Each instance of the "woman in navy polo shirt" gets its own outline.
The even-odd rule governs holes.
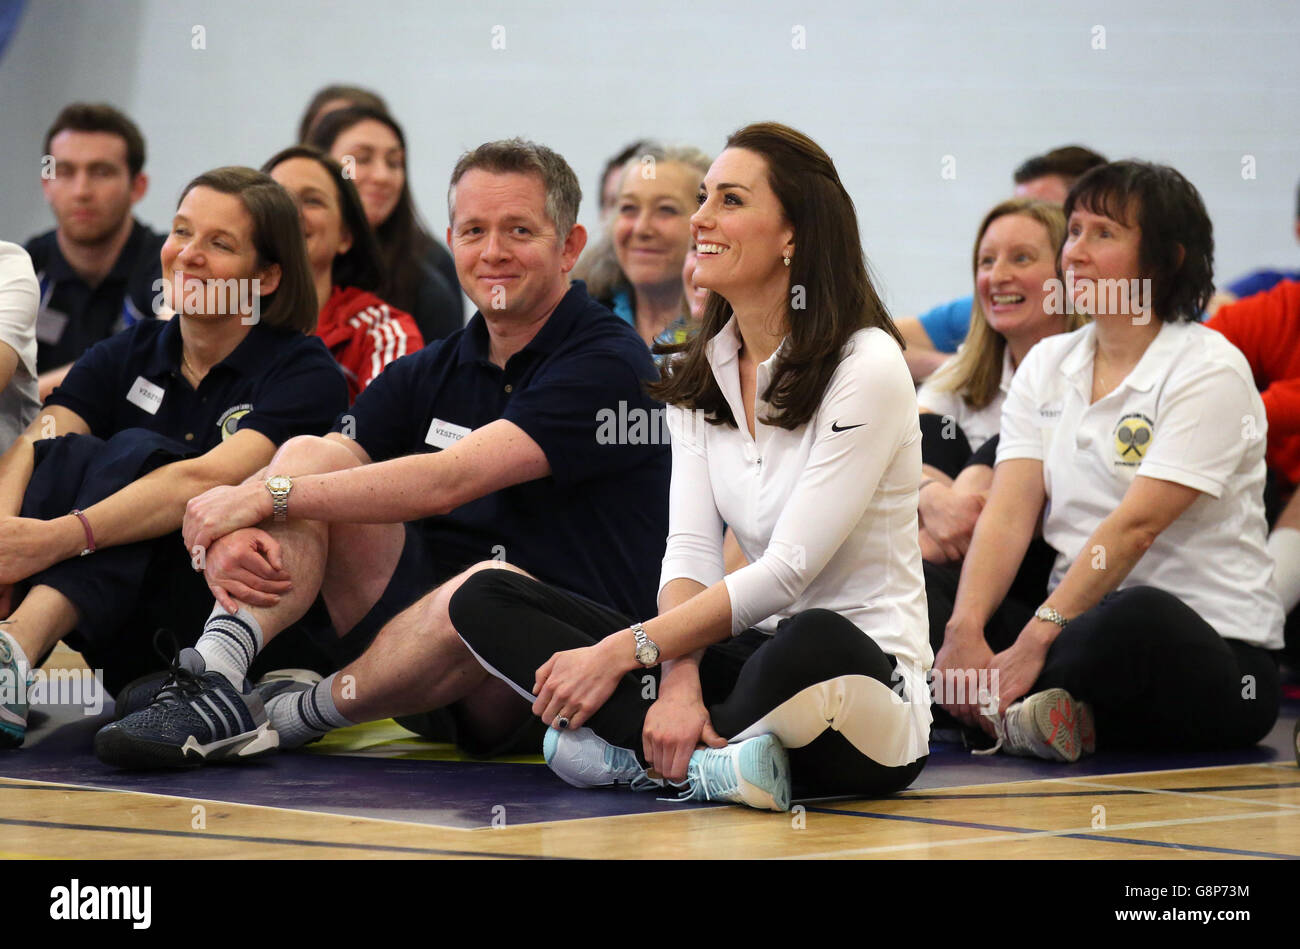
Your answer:
[[[981,708],[947,694],[941,704],[969,725],[982,725],[1006,752],[1068,762],[1098,747],[1154,750],[1248,747],[1268,733],[1277,716],[1281,689],[1274,653],[1282,645],[1283,610],[1272,585],[1263,503],[1266,425],[1264,407],[1245,356],[1221,336],[1196,322],[1212,292],[1212,225],[1196,189],[1173,168],[1128,160],[1097,167],[1075,182],[1066,201],[1067,234],[1061,257],[1062,295],[1094,318],[1083,330],[1040,340],[1018,367],[1003,407],[994,481],[964,561],[955,601],[941,604],[930,586],[930,610],[948,615],[934,680],[948,683],[976,669],[998,700]],[[1058,553],[1045,601],[1027,602],[1007,590],[1040,523],[1044,538]]]
[[[712,289],[699,330],[651,393],[667,402],[673,454],[669,536],[661,570],[657,617],[627,617],[507,570],[483,570],[469,577],[449,602],[455,629],[487,670],[534,700],[533,710],[550,727],[542,750],[549,765],[565,782],[582,787],[629,784],[636,789],[680,781],[684,796],[785,811],[793,794],[882,795],[906,788],[926,763],[930,717],[924,674],[930,662],[916,504],[921,465],[920,417],[900,338],[867,275],[854,207],[825,151],[785,125],[758,124],[735,132],[705,177],[691,224],[699,256],[694,280]],[[723,522],[734,532],[750,563],[724,576]]]
[[[0,671],[21,680],[61,638],[83,653],[111,691],[155,665],[151,641],[157,625],[197,628],[174,617],[210,607],[210,598],[177,534],[189,499],[216,485],[238,483],[267,465],[278,445],[295,434],[322,434],[347,404],[346,382],[314,330],[317,308],[297,207],[283,187],[253,169],[226,167],[198,176],[185,187],[161,257],[163,277],[157,303],[161,319],[143,321],[85,352],[47,401],[43,413],[0,460],[0,580],[21,601],[0,632]],[[0,710],[0,741],[10,746],[22,743],[27,712],[25,694],[9,694]]]

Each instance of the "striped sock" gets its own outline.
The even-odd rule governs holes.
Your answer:
[[[294,748],[336,729],[356,724],[340,713],[332,698],[332,684],[338,673],[334,673],[316,684],[312,689],[285,693],[275,696],[266,703],[266,709],[271,725],[279,734],[281,748]]]
[[[263,645],[263,635],[260,625],[250,612],[242,608],[235,614],[228,613],[218,605],[207,620],[202,634],[194,647],[204,660],[207,671],[216,671],[222,673],[236,689],[242,690],[249,666]]]

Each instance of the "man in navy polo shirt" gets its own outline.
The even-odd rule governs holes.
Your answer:
[[[241,680],[249,658],[306,611],[320,591],[339,634],[342,670],[314,686],[261,690],[282,747],[294,747],[345,724],[451,706],[461,745],[483,753],[504,747],[531,719],[530,705],[484,671],[450,626],[446,602],[470,572],[494,568],[528,573],[616,609],[639,615],[653,612],[656,580],[667,531],[668,448],[659,437],[658,406],[643,391],[657,373],[641,339],[567,277],[586,241],[585,228],[575,223],[581,191],[565,159],[544,146],[515,140],[489,143],[461,157],[451,178],[449,236],[462,286],[480,310],[465,329],[387,367],[324,439],[295,439],[281,448],[261,479],[207,492],[189,503],[184,530],[187,547],[206,548],[206,579],[220,603],[203,636],[226,637],[231,645],[228,678]],[[199,763],[183,751],[190,735],[185,704],[164,691],[152,706],[100,731],[96,749],[109,763],[163,766]],[[274,564],[284,564],[293,590],[273,588]],[[630,420],[621,432],[610,418]]]
[[[30,239],[26,245],[41,284],[41,304],[37,320],[39,393],[42,400],[57,386],[73,362],[93,344],[140,320],[154,316],[153,302],[160,273],[160,249],[164,238],[133,218],[130,209],[146,194],[148,179],[144,172],[145,144],[137,125],[112,106],[75,103],[63,108],[45,136],[42,187],[57,221],[56,229]]]

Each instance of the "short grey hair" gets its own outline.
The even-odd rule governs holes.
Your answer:
[[[449,221],[455,222],[455,188],[466,172],[477,169],[496,174],[517,173],[537,175],[541,178],[545,192],[545,213],[557,230],[560,242],[564,241],[576,223],[582,194],[577,176],[564,158],[546,146],[519,138],[485,143],[463,154],[458,160],[452,173],[448,194]]]

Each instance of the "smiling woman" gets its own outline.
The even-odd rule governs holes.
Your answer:
[[[683,796],[785,811],[793,794],[883,795],[908,786],[928,757],[929,702],[923,674],[930,662],[915,515],[921,439],[914,393],[896,332],[867,275],[854,208],[828,155],[807,137],[782,125],[762,124],[738,130],[705,175],[691,227],[699,253],[693,281],[711,290],[700,333],[681,345],[653,393],[668,402],[673,454],[669,536],[662,566],[657,616],[640,622],[506,570],[484,570],[469,576],[450,601],[449,616],[483,668],[534,698],[533,710],[549,727],[542,753],[556,774],[574,786],[679,787]],[[723,523],[731,527],[750,563],[723,577]],[[645,678],[658,674],[658,690],[646,690]],[[625,227],[631,247],[637,228]]]
[[[955,593],[927,584],[938,672],[967,677],[977,672],[993,684],[987,701],[948,696],[943,705],[966,725],[983,727],[1009,753],[1070,762],[1098,748],[1171,749],[1247,748],[1267,734],[1277,716],[1280,686],[1272,651],[1282,645],[1282,609],[1271,581],[1273,566],[1265,545],[1263,440],[1246,434],[1263,428],[1264,407],[1243,354],[1196,319],[1212,291],[1212,227],[1199,193],[1176,169],[1127,160],[1093,168],[1073,185],[1066,201],[1067,229],[1060,264],[1080,288],[1076,300],[1088,300],[1084,286],[1137,279],[1152,289],[1141,298],[1097,307],[1083,329],[1042,339],[1024,356],[1003,405],[993,486],[975,528]],[[1029,596],[1010,585],[1038,527],[1057,555],[1046,589]]]
[[[681,279],[684,260],[692,245],[689,219],[694,210],[699,183],[709,168],[709,158],[696,148],[645,145],[624,165],[616,193],[608,237],[595,246],[575,274],[580,279],[587,279],[589,292],[637,330],[648,345],[683,343],[696,327],[685,299]],[[612,255],[616,267],[602,267],[599,262]]]
[[[408,174],[406,138],[400,125],[385,112],[361,105],[331,111],[320,118],[307,141],[340,163],[346,176],[354,181],[379,246],[385,276],[377,291],[380,297],[412,315],[426,341],[440,339],[462,327],[463,313],[450,254],[424,228],[412,197]]]
[[[298,203],[319,313],[316,333],[324,341],[348,378],[350,400],[354,400],[389,363],[423,346],[421,332],[411,316],[373,294],[382,281],[383,265],[360,198],[339,164],[311,146],[295,146],[277,153],[262,168],[291,193]]]
[[[181,630],[211,608],[205,585],[178,537],[188,499],[215,485],[238,483],[268,463],[277,445],[295,434],[320,433],[347,404],[343,379],[320,341],[309,336],[317,314],[296,205],[270,177],[247,168],[220,168],[197,177],[185,188],[161,255],[167,296],[178,311],[170,320],[145,320],[86,351],[46,402],[46,410],[0,459],[0,583],[17,604],[0,636],[0,666],[21,678],[61,639],[82,652],[111,692],[159,664],[150,638],[160,625]],[[0,743],[22,744],[27,712],[25,703],[5,698],[0,713]]]

